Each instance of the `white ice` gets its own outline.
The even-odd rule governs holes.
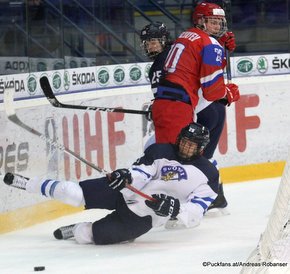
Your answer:
[[[93,221],[105,215],[107,212],[103,210],[88,210],[34,226],[26,229],[0,235],[0,274],[19,274],[34,273],[34,266],[45,266],[45,271],[35,273],[106,274],[184,274],[215,273],[240,273],[241,267],[203,266],[203,263],[227,263],[244,262],[257,245],[260,235],[265,229],[273,205],[280,180],[280,178],[275,178],[248,182],[229,184],[224,185],[225,194],[229,204],[228,209],[231,215],[214,217],[205,217],[199,227],[182,230],[163,230],[159,229],[153,230],[137,239],[132,243],[103,246],[85,245],[78,245],[72,239],[64,241],[54,239],[52,232],[60,226],[82,221]]]

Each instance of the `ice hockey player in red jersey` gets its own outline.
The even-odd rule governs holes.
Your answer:
[[[149,77],[151,85],[151,89],[154,96],[155,96],[159,82],[159,80],[163,73],[163,67],[168,53],[172,44],[169,32],[165,24],[157,21],[144,26],[140,33],[141,47],[146,55],[153,61],[149,71]],[[213,158],[224,124],[225,118],[225,104],[219,100],[215,101],[209,101],[204,98],[200,88],[199,91],[199,101],[195,111],[197,124],[199,123],[207,127],[210,132],[210,141],[205,150],[203,155],[214,163],[217,163]],[[234,34],[231,32],[226,32],[222,37],[218,39],[219,43],[225,47],[228,50],[232,52],[236,46]],[[154,130],[154,126],[151,122],[151,110],[152,104],[149,108],[150,113],[147,117],[148,121],[144,121],[148,130],[150,138],[147,141],[144,147],[147,148],[150,144],[155,143],[155,134],[151,135]],[[224,196],[222,184],[221,183],[219,190],[219,195],[217,199],[210,207],[211,208],[215,207],[224,208],[227,206],[227,202]],[[198,11],[199,8],[195,9],[194,21],[198,22],[202,12]]]
[[[4,181],[7,185],[55,199],[67,204],[78,207],[84,205],[86,209],[98,208],[113,210],[107,216],[94,222],[83,222],[61,227],[53,232],[56,239],[68,239],[74,237],[79,244],[92,244],[101,245],[118,243],[132,240],[146,233],[154,227],[164,226],[169,219],[175,219],[174,225],[178,227],[194,227],[200,223],[208,207],[217,196],[218,181],[219,175],[214,165],[201,155],[209,140],[209,130],[198,123],[191,123],[182,129],[175,144],[153,144],[145,150],[144,155],[140,158],[128,169],[119,169],[100,178],[84,180],[78,183],[67,181],[49,179],[33,178],[29,179],[12,173],[6,173]],[[130,184],[144,193],[153,197],[155,201],[147,200],[126,188],[126,184]]]
[[[224,100],[228,106],[240,98],[238,86],[234,84],[225,84],[223,74],[223,69],[226,64],[224,45],[229,40],[233,41],[232,37],[227,31],[225,12],[221,7],[215,4],[206,2],[198,4],[193,13],[193,17],[194,27],[185,31],[176,39],[167,56],[164,66],[165,75],[160,79],[152,109],[152,116],[155,128],[156,140],[157,143],[174,143],[181,128],[182,128],[193,120],[195,109],[198,103],[198,91],[201,87],[203,97],[209,101]]]

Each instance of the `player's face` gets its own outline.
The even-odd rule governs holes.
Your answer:
[[[182,138],[179,143],[179,156],[184,159],[191,158],[192,156],[197,155],[198,151],[198,145],[190,140],[185,138]]]
[[[226,19],[223,17],[203,17],[198,20],[198,26],[202,26],[201,28],[209,35],[217,37],[217,38],[222,36],[227,30],[227,26]]]
[[[216,35],[221,31],[224,21],[222,18],[212,18],[208,17],[207,19],[206,17],[205,24],[207,33],[209,33],[211,35]]]
[[[158,38],[152,38],[152,39],[145,41],[145,47],[149,53],[155,52],[159,53],[162,52],[162,46]]]

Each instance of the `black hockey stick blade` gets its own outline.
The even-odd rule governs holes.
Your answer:
[[[51,104],[52,105],[56,107],[62,107],[62,104],[58,101],[53,92],[50,85],[48,78],[45,76],[44,76],[40,78],[40,85],[42,89],[44,94],[47,98],[48,100]]]
[[[40,78],[40,84],[44,94],[47,98],[51,105],[55,107],[73,109],[91,110],[96,111],[114,112],[125,113],[136,114],[140,114],[144,115],[148,114],[148,111],[137,110],[129,109],[115,108],[99,107],[91,106],[77,105],[65,104],[58,101],[54,94],[52,90],[48,79],[45,75]]]

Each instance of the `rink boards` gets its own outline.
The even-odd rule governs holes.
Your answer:
[[[232,81],[240,85],[241,99],[236,103],[227,108],[227,121],[215,157],[220,167],[222,180],[226,183],[263,178],[281,176],[289,148],[290,131],[289,127],[290,115],[288,110],[290,100],[289,85],[290,75],[236,78]],[[20,120],[39,131],[46,136],[78,153],[87,160],[108,171],[118,168],[130,166],[142,153],[144,144],[152,132],[151,126],[142,115],[106,112],[101,112],[54,108],[41,96],[28,98],[23,98],[15,102],[16,113]],[[40,176],[76,181],[101,175],[100,173],[69,156],[7,120],[2,102],[0,106],[1,117],[0,124],[1,128],[0,167],[2,175],[9,171],[22,174],[29,177]],[[8,231],[60,216],[78,210],[58,203],[49,201],[44,197],[28,194],[16,189],[12,189],[1,183],[0,188],[0,218],[0,233]],[[141,110],[152,98],[149,84],[144,83],[134,86],[127,86],[111,88],[99,88],[95,90],[85,90],[68,94],[59,94],[58,98],[61,102],[104,107],[118,107]]]

